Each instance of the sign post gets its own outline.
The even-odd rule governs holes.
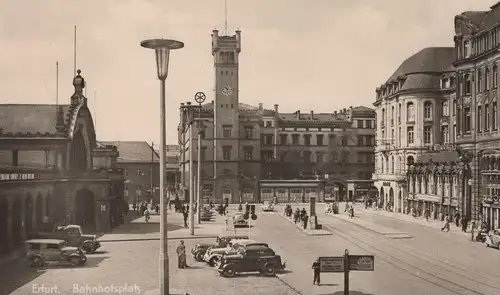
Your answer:
[[[320,273],[344,273],[344,295],[349,295],[349,275],[350,271],[374,271],[374,255],[349,255],[348,249],[345,249],[345,253],[343,256],[325,257],[319,257],[320,267]]]

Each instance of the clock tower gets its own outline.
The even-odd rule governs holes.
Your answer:
[[[214,58],[215,82],[214,122],[214,197],[217,199],[221,198],[228,199],[229,204],[239,202],[239,180],[240,176],[239,169],[240,154],[239,141],[240,136],[239,115],[239,66],[238,59],[241,48],[241,31],[237,30],[233,36],[219,36],[218,30],[213,30],[212,35],[212,54]]]

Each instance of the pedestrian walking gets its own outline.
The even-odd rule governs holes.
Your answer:
[[[449,215],[446,215],[445,218],[445,223],[443,227],[442,229],[441,227],[441,231],[447,230],[445,231],[449,232],[450,230],[450,223],[451,221]]]
[[[185,247],[184,242],[185,241],[181,240],[179,245],[176,250],[176,252],[178,256],[178,268],[181,269],[188,267],[187,263],[186,262],[186,251]]]
[[[429,208],[426,208],[424,211],[424,216],[427,222],[428,222],[428,221],[430,214]]]
[[[350,206],[349,211],[349,215],[351,219],[354,218],[354,210],[353,206]]]
[[[297,208],[295,212],[294,213],[294,223],[297,224],[298,220],[299,222],[300,216],[301,214],[299,209]]]
[[[308,218],[309,218],[306,212],[303,218],[303,228],[306,229],[307,229]]]
[[[462,231],[463,232],[465,233],[467,230],[468,225],[468,221],[466,217],[464,216],[463,216],[461,221]]]
[[[317,283],[317,285],[320,285],[320,263],[319,258],[315,261],[314,261],[312,266],[313,272],[313,285]]]
[[[454,216],[456,227],[459,227],[460,226],[459,221],[460,223],[460,218],[461,216],[459,212],[457,211]]]
[[[185,210],[183,211],[184,227],[186,228],[188,227],[187,220],[188,218],[188,214],[187,210]]]

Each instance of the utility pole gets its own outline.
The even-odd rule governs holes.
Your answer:
[[[150,174],[150,196],[152,201],[154,199],[154,195],[153,178],[153,174],[154,168],[153,170],[154,162],[154,153],[155,155],[154,148],[154,142],[152,142],[151,145],[151,152],[152,150],[151,157]]]
[[[202,199],[201,194],[202,194],[201,173],[201,164],[202,166],[201,151],[202,146],[201,144],[202,126],[201,115],[198,121],[198,130],[197,143],[198,147],[197,154],[197,223],[201,225],[201,212],[202,202],[201,204]],[[201,112],[201,107],[200,109],[200,114]]]
[[[189,128],[189,214],[190,222],[189,226],[190,230],[190,235],[194,236],[194,184],[193,157],[194,156],[193,149],[193,137],[192,135],[193,131],[192,129],[193,123],[191,120]]]

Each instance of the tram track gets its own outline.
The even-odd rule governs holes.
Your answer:
[[[323,220],[324,226],[337,235],[347,241],[356,245],[360,248],[375,255],[379,259],[397,268],[433,285],[454,293],[463,295],[476,294],[497,294],[500,288],[500,281],[496,279],[481,275],[478,276],[483,279],[475,278],[463,273],[467,270],[427,254],[403,245],[398,242],[396,246],[384,237],[378,234],[370,232],[363,228],[363,231],[360,230],[361,226],[339,219],[334,219],[345,224],[355,225],[356,230],[346,231],[327,223]],[[487,293],[476,291],[479,289],[491,289]],[[439,268],[445,275],[435,272]],[[374,244],[381,244],[383,248],[375,246]],[[491,284],[491,281],[499,284],[498,286]],[[423,261],[427,266],[421,266]],[[464,272],[456,271],[457,268]],[[355,233],[362,236],[357,237]],[[403,254],[398,256],[397,252]],[[366,241],[367,237],[370,241]],[[453,275],[456,277],[449,277]]]

